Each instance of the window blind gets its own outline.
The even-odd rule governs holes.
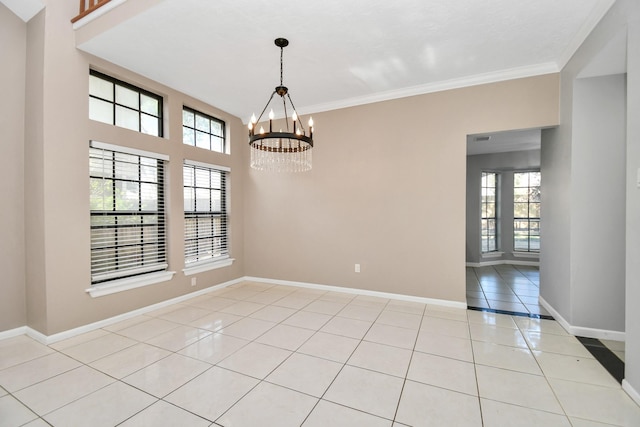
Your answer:
[[[92,285],[108,281],[167,269],[164,182],[164,159],[152,154],[123,148],[117,151],[109,145],[92,141],[90,148],[90,192],[91,226],[91,273]]]
[[[227,201],[228,169],[205,165],[201,163],[191,162],[186,162],[183,166],[185,230],[185,267],[204,262],[214,261],[228,257],[228,231],[229,219],[227,209]]]

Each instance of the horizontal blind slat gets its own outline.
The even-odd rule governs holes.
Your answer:
[[[108,148],[118,147],[92,141],[90,150],[91,202],[91,266],[92,284],[142,274],[147,272],[166,270],[166,242],[164,212],[164,162],[161,156],[153,155],[149,157],[143,156],[148,153],[131,149],[116,151]]]

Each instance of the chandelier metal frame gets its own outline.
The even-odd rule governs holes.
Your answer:
[[[278,38],[273,41],[280,50],[280,85],[275,88],[265,106],[257,119],[253,115],[248,125],[249,131],[249,144],[251,148],[251,167],[260,170],[291,171],[306,171],[311,169],[311,151],[313,147],[313,120],[309,119],[309,136],[301,121],[292,100],[288,89],[283,82],[283,50],[290,42],[284,38]],[[269,115],[269,129],[266,133],[262,127],[256,132],[256,126],[260,121],[277,93],[282,99],[286,130],[273,131],[273,109]],[[293,131],[290,130],[288,112],[287,99],[293,112],[292,117]]]

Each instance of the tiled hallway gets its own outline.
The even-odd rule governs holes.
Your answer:
[[[229,427],[306,426],[338,427],[471,426],[640,426],[640,409],[583,346],[555,321],[459,309],[336,292],[244,282],[47,346],[22,335],[0,341],[0,427],[30,426],[225,426]]]
[[[466,276],[467,302],[469,307],[487,308],[515,312],[543,315],[549,315],[548,311],[538,303],[539,289],[539,271],[538,267],[529,266],[497,265],[482,267],[466,267]]]

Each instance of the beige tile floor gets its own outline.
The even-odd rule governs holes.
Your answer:
[[[524,313],[549,315],[548,311],[538,303],[540,279],[538,267],[532,266],[498,265],[494,266],[474,267],[466,267],[466,293],[468,306]]]
[[[557,322],[338,293],[245,282],[45,347],[24,335],[0,341],[0,426],[265,426],[536,426],[640,426],[640,408],[623,392],[619,384]]]
[[[539,268],[534,266],[496,265],[498,266],[472,267],[466,267],[466,289],[467,303],[469,307],[499,310],[528,314],[545,315],[551,315],[548,311],[538,303],[539,291]],[[600,341],[624,362],[625,358],[625,342],[607,340]]]

